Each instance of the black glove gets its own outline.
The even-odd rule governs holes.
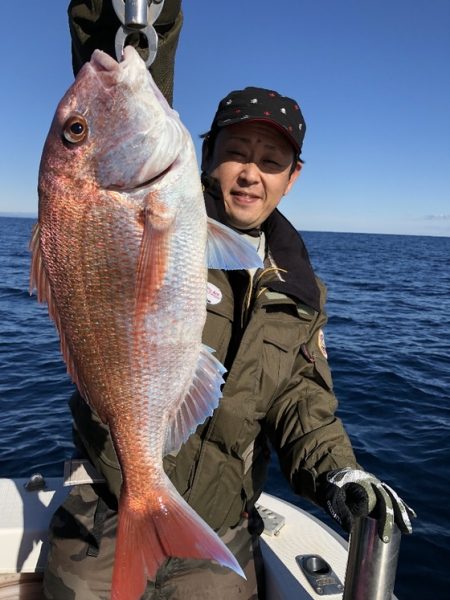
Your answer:
[[[317,494],[318,501],[327,511],[346,531],[350,532],[354,518],[368,516],[369,514],[378,520],[378,530],[380,538],[386,543],[390,541],[394,521],[402,533],[412,533],[411,518],[416,517],[416,513],[400,498],[394,490],[371,474],[361,470],[346,468],[326,472],[319,478]]]
[[[71,0],[68,7],[69,25],[72,43],[72,63],[74,75],[76,75],[85,62],[89,61],[92,54],[96,48],[101,49],[115,58],[115,36],[120,24],[111,0]],[[162,11],[155,23],[154,27],[158,35],[158,50],[156,58],[150,68],[154,81],[172,106],[175,56],[183,20],[181,9],[181,0],[165,0]],[[148,58],[148,50],[145,39],[137,31],[127,36],[127,42],[133,45],[144,60]]]

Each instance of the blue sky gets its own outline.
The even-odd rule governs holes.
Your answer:
[[[450,0],[246,0],[184,0],[185,21],[176,62],[175,105],[200,150],[198,135],[207,130],[219,100],[229,91],[251,85],[272,88],[299,101],[307,123],[303,155],[306,163],[298,183],[279,207],[299,230],[346,231],[440,235],[450,236]],[[0,37],[2,82],[0,98],[2,121],[0,212],[37,213],[37,173],[42,148],[56,105],[73,79],[65,0],[2,2],[2,33]]]

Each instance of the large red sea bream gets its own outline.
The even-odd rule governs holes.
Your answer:
[[[167,556],[211,559],[242,574],[239,564],[224,544],[179,495],[163,471],[162,456],[177,449],[218,404],[224,369],[200,340],[206,316],[207,263],[213,268],[239,268],[260,266],[258,257],[231,229],[207,220],[192,140],[176,112],[169,107],[135,50],[126,46],[122,63],[96,50],[58,106],[43,152],[39,178],[39,219],[32,238],[32,286],[37,287],[39,301],[46,301],[60,335],[62,352],[71,377],[100,418],[109,426],[124,477],[119,504],[119,519],[111,598],[115,600],[137,600]]]

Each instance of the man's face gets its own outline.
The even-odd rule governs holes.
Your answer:
[[[251,121],[244,123],[238,123],[222,128],[216,138],[212,156],[207,166],[207,172],[219,181],[223,193],[225,208],[230,225],[240,229],[250,229],[260,226],[278,205],[282,197],[289,192],[301,169],[301,163],[297,162],[295,169],[291,172],[294,153],[293,148],[284,135],[273,126],[265,122]]]

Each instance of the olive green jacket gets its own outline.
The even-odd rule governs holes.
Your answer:
[[[332,380],[321,337],[321,329],[326,324],[324,286],[313,274],[305,247],[299,235],[281,213],[274,211],[265,224],[265,233],[272,260],[283,271],[268,268],[251,278],[247,272],[226,273],[216,270],[209,272],[209,281],[215,288],[215,302],[207,305],[208,314],[203,334],[203,342],[216,350],[215,355],[228,369],[222,398],[212,417],[201,424],[179,451],[164,458],[164,469],[178,490],[195,510],[216,530],[222,531],[239,523],[243,512],[252,508],[264,486],[271,446],[277,451],[282,470],[296,493],[315,501],[317,477],[326,471],[346,466],[356,467],[356,461],[348,438],[340,421],[335,415],[337,402],[332,390]],[[120,471],[107,430],[77,395],[71,402],[79,447],[80,442],[98,470],[104,474],[113,493],[118,496],[121,484]],[[216,185],[209,180],[205,200],[210,216],[223,221],[223,203]]]

